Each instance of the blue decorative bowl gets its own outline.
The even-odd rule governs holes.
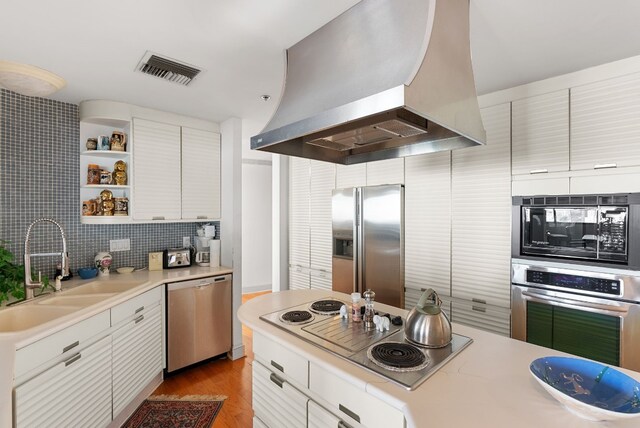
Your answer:
[[[591,420],[610,420],[625,419],[640,416],[640,383],[632,378],[611,367],[583,359],[564,357],[543,357],[533,361],[530,366],[530,370],[536,380],[555,398],[573,413],[583,418]]]
[[[81,278],[84,279],[90,279],[95,277],[98,273],[98,269],[94,267],[90,267],[92,268],[82,268],[78,269],[78,273]]]

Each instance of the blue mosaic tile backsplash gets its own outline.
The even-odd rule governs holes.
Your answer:
[[[112,252],[114,267],[129,266],[140,268],[147,266],[149,252],[182,246],[182,236],[195,236],[198,223],[133,224],[121,225],[86,225],[80,223],[79,158],[80,143],[78,105],[46,99],[25,96],[0,88],[0,239],[10,242],[6,245],[16,256],[17,262],[22,263],[26,230],[32,221],[41,217],[50,217],[62,224],[66,234],[72,272],[76,274],[77,268],[92,265],[95,253],[109,250],[109,240],[130,238],[131,251]],[[62,247],[57,228],[50,223],[40,223],[33,228],[30,248],[32,253],[60,251]],[[54,272],[58,257],[41,257],[32,259],[33,268],[51,276]],[[218,236],[220,225],[216,223]]]

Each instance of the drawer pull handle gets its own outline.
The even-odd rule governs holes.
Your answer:
[[[594,165],[594,169],[601,169],[614,168],[618,167],[616,163],[609,163],[607,164],[600,164]]]
[[[65,366],[66,367],[72,364],[81,358],[81,355],[82,354],[78,353],[76,354],[64,362]]]
[[[135,323],[136,324],[140,322],[144,319],[144,315],[141,315],[134,319]]]
[[[339,421],[337,425],[338,428],[352,428],[351,425],[349,425],[343,421]]]
[[[152,216],[152,220],[165,220],[165,216]]]
[[[77,341],[73,343],[64,347],[63,349],[63,353],[67,352],[68,350],[72,349],[77,346],[79,345],[79,341]]]
[[[135,310],[134,314],[136,314],[144,310],[145,307],[143,306]]]
[[[539,174],[548,173],[548,169],[533,169],[535,170],[530,170],[530,174]]]
[[[486,308],[478,306],[472,305],[472,310],[475,311],[484,313],[486,312]]]
[[[270,375],[270,380],[274,383],[279,387],[282,388],[284,383],[284,380],[280,379],[276,374],[272,373]]]
[[[339,410],[341,411],[353,419],[357,422],[360,423],[360,417],[355,413],[341,404],[339,404]]]
[[[216,277],[212,280],[215,282],[218,282],[226,280],[226,276],[221,276],[220,277]]]
[[[487,303],[486,300],[474,298],[471,298],[472,302],[476,303],[485,304]]]
[[[275,362],[276,361],[271,360],[270,364],[275,368],[281,372],[284,373],[284,367]]]
[[[205,215],[199,215],[198,214],[197,219],[206,219],[209,218]]]

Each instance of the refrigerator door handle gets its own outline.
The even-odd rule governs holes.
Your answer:
[[[365,269],[364,249],[366,244],[364,240],[364,210],[363,203],[364,201],[362,188],[357,188],[356,201],[356,217],[357,249],[357,262],[355,276],[356,274],[356,280],[354,283],[355,288],[354,292],[362,293],[365,281],[364,275]]]

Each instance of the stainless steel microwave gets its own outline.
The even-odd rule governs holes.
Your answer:
[[[632,269],[640,269],[640,193],[613,194],[513,197],[512,258],[560,258],[578,263],[598,263],[625,266]]]

